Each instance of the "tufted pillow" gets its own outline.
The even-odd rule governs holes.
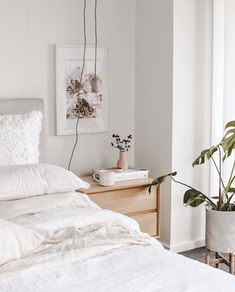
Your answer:
[[[12,114],[0,115],[0,167],[5,166],[19,164],[29,164],[38,163],[40,154],[39,149],[40,135],[42,124],[42,113],[39,111],[34,111],[23,114]]]

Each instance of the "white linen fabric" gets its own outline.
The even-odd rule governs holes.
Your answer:
[[[162,247],[160,243],[146,234],[140,232],[139,227],[135,220],[114,212],[96,207],[92,203],[87,206],[71,206],[71,202],[67,201],[62,207],[52,208],[47,209],[41,204],[41,208],[36,213],[26,210],[24,215],[17,217],[12,221],[16,224],[41,233],[44,237],[43,242],[32,251],[31,254],[18,260],[12,261],[0,266],[0,282],[9,279],[32,272],[40,271],[46,268],[50,269],[83,260],[115,249],[132,245],[152,245]]]
[[[68,192],[73,191],[80,188],[88,188],[91,186],[89,184],[78,177],[73,173],[61,167],[55,165],[45,164],[31,164],[29,165],[13,165],[0,168],[0,200],[10,200],[47,194]]]
[[[35,292],[40,291],[47,292],[66,292],[81,291],[86,292],[94,291],[101,292],[110,291],[115,292],[124,291],[151,292],[160,291],[169,292],[188,291],[192,292],[211,291],[234,291],[235,281],[233,276],[208,266],[164,250],[160,243],[146,234],[140,233],[138,224],[132,219],[117,213],[102,209],[91,203],[90,199],[85,197],[86,204],[82,199],[81,204],[75,199],[74,194],[69,193],[70,199],[53,206],[53,200],[51,195],[38,197],[36,201],[31,199],[25,208],[19,207],[19,215],[11,220],[16,224],[41,233],[44,237],[43,242],[28,255],[0,266],[0,292]],[[35,209],[37,203],[39,208]],[[0,211],[1,204],[6,202],[0,202]],[[32,210],[29,209],[32,203]],[[46,203],[46,208],[42,202]],[[58,194],[58,198],[62,195]]]
[[[39,162],[39,157],[40,153],[39,148],[40,138],[40,134],[42,126],[42,112],[38,111],[33,111],[28,113],[22,114],[10,114],[0,115],[0,167],[3,166],[18,164],[30,164]]]
[[[53,209],[66,207],[70,206],[77,207],[92,207],[101,208],[90,200],[88,196],[84,194],[81,194],[77,192],[70,192],[68,193],[61,193],[53,194],[42,196],[37,196],[18,200],[2,201],[0,203],[0,214],[1,218],[8,220],[12,220],[25,214],[32,214],[45,210],[49,210]]]
[[[26,255],[31,251],[33,251],[41,244],[45,237],[39,232],[27,229],[25,227],[21,226],[0,218],[0,265],[1,265],[12,260],[18,259]]]
[[[146,246],[134,245],[127,248],[122,248],[111,251],[61,267],[50,269],[46,269],[36,272],[29,273],[11,280],[0,283],[0,292],[79,292],[77,291],[87,292],[170,292],[234,292],[234,276],[226,273],[185,257],[154,246]]]

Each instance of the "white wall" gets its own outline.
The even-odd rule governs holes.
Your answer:
[[[153,177],[167,173],[173,170],[177,170],[179,179],[201,189],[205,192],[209,191],[209,169],[192,169],[191,163],[202,149],[210,145],[211,99],[211,70],[212,0],[149,0],[143,1],[137,0],[136,8],[137,12],[136,21],[136,159],[137,165],[149,168]],[[173,251],[182,251],[203,244],[204,236],[204,214],[202,209],[184,208],[183,203],[183,194],[185,189],[174,184],[167,184],[162,186],[161,197],[161,241]]]
[[[156,177],[171,170],[172,156],[172,98],[173,76],[173,0],[137,0],[136,3],[136,119],[135,127],[136,145],[136,166],[149,168],[151,177]],[[161,195],[161,240],[169,245],[170,239],[171,205],[170,198],[171,197],[170,183],[162,186]]]
[[[153,177],[158,176],[173,169],[178,171],[180,179],[208,191],[208,170],[191,169],[191,163],[200,150],[210,144],[210,109],[211,23],[211,0],[99,0],[99,43],[110,48],[110,132],[102,134],[81,135],[73,166],[74,171],[82,174],[88,172],[93,168],[115,164],[118,153],[110,147],[110,136],[114,131],[123,135],[136,132],[136,151],[135,160],[137,166],[149,168]],[[41,97],[45,99],[48,138],[46,153],[48,162],[67,166],[74,137],[56,137],[54,104],[55,100],[54,43],[82,43],[82,0],[0,0],[0,37],[1,41],[0,52],[0,98],[11,97]],[[161,234],[163,242],[175,250],[185,249],[201,243],[203,239],[203,211],[183,207],[182,202],[183,188],[168,183],[162,187],[161,204]],[[88,0],[88,43],[93,44],[93,1]],[[130,164],[134,164],[134,146],[129,155]]]
[[[1,42],[0,51],[0,98],[13,97],[37,97],[45,99],[46,115],[48,128],[47,132],[48,136],[46,154],[48,162],[55,163],[67,167],[74,136],[55,137],[55,82],[54,43],[82,43],[83,39],[82,15],[83,1],[79,0],[0,0],[0,38]],[[134,69],[135,21],[135,0],[100,0],[98,11],[98,20],[99,44],[110,47],[110,129],[109,133],[84,135],[80,136],[78,150],[75,155],[73,170],[81,174],[91,171],[91,169],[114,164],[119,154],[110,147],[111,134],[115,132],[124,135],[134,132]],[[89,0],[87,10],[88,44],[94,44],[94,28],[93,15],[94,1]],[[129,154],[130,165],[134,163],[134,146]]]
[[[193,169],[191,163],[200,153],[204,149],[210,146],[211,114],[211,70],[212,66],[211,62],[212,58],[212,0],[174,0],[174,76],[173,99],[173,126],[172,130],[173,136],[172,168],[178,172],[178,179],[208,194],[209,194],[209,170],[208,166],[198,166]],[[189,249],[202,245],[204,238],[204,207],[195,209],[188,207],[186,208],[182,205],[184,188],[176,184],[172,184],[171,217],[171,249],[177,251]]]

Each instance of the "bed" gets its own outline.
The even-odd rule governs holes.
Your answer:
[[[120,214],[107,210],[102,209],[90,200],[86,195],[73,191],[84,183],[73,174],[59,167],[45,164],[5,168],[0,168],[0,244],[9,235],[9,245],[15,244],[9,254],[7,254],[9,248],[5,246],[5,256],[0,254],[0,291],[9,292],[66,291],[98,291],[102,292],[107,291],[144,291],[148,292],[157,291],[175,292],[180,291],[229,291],[235,291],[235,280],[234,276],[209,266],[168,251],[163,248],[159,241],[141,232],[137,223],[132,219]],[[27,111],[36,109],[34,102],[24,99],[22,111]],[[0,100],[1,113],[3,113],[4,101]],[[36,101],[41,105],[37,109],[42,108],[42,101]],[[6,260],[8,255],[11,260]],[[11,252],[15,254],[13,258]]]

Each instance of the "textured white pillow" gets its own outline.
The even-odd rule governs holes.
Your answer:
[[[61,167],[55,165],[45,164],[33,164],[31,165],[15,165],[3,167],[0,168],[0,200],[7,200],[16,199],[54,193],[70,192],[80,188],[88,188],[91,186],[82,180],[73,173]]]
[[[30,252],[34,250],[41,244],[45,237],[40,233],[36,231],[31,230],[24,227],[0,218],[0,265],[12,260],[18,259],[26,255]]]
[[[0,166],[4,166],[18,164],[30,164],[39,162],[39,149],[40,135],[42,124],[42,112],[38,111],[33,111],[28,113],[22,114],[16,114],[12,115],[8,114],[4,115],[0,115]]]

